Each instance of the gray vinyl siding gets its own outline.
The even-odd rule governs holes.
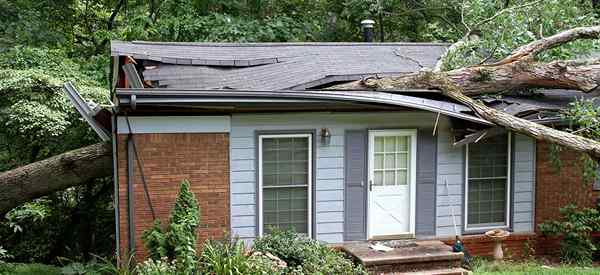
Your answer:
[[[530,232],[534,231],[534,216],[535,166],[536,142],[531,138],[526,136],[515,134],[513,137],[513,165],[512,169],[513,177],[513,211],[513,232]]]
[[[344,238],[344,148],[345,131],[350,130],[418,128],[423,127],[432,129],[437,114],[426,112],[408,112],[380,113],[341,113],[335,114],[325,113],[255,114],[241,114],[232,116],[230,137],[231,149],[231,222],[232,235],[251,242],[257,235],[256,190],[256,131],[316,130],[317,134],[321,128],[328,128],[331,134],[331,141],[329,145],[323,145],[318,134],[314,141],[316,145],[315,160],[317,166],[313,169],[316,174],[314,205],[314,236],[319,240],[330,242],[342,242]]]
[[[312,130],[317,133],[313,141],[316,145],[314,170],[315,175],[313,205],[313,219],[314,237],[325,242],[340,242],[344,241],[345,199],[344,185],[345,171],[345,134],[351,130],[388,129],[419,129],[419,142],[423,142],[421,135],[431,133],[437,114],[425,112],[398,112],[394,113],[336,113],[242,114],[232,116],[230,137],[231,151],[231,225],[232,235],[248,241],[253,240],[257,235],[256,190],[256,133],[262,131]],[[427,230],[433,224],[436,237],[455,236],[451,208],[453,206],[458,233],[462,233],[464,190],[464,170],[465,160],[464,147],[453,147],[449,118],[441,115],[437,130],[437,137],[432,137],[431,144],[437,144],[435,164],[435,189],[426,182],[419,183],[417,198],[417,237],[424,237],[428,236]],[[527,137],[515,135],[513,148],[514,152],[513,162],[512,223],[515,232],[533,231],[535,156],[535,142]],[[327,128],[332,133],[330,145],[323,145],[318,134],[321,128]],[[436,192],[433,198],[425,198],[427,194],[431,195],[431,188]],[[427,209],[427,201],[436,207]],[[432,221],[427,221],[427,215],[435,217]],[[444,182],[449,182],[447,191]]]
[[[455,236],[455,229],[453,219],[453,212],[456,225],[456,229],[459,235],[461,232],[463,218],[462,213],[464,174],[465,157],[464,154],[464,147],[455,147],[452,145],[453,139],[450,130],[450,121],[446,118],[440,120],[437,141],[437,176],[436,187],[437,191],[436,196],[436,236]],[[446,180],[448,185],[446,189]]]

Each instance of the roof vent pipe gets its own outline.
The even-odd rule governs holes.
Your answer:
[[[373,42],[374,34],[374,27],[375,21],[369,19],[361,21],[361,25],[363,32],[364,43],[365,42]]]

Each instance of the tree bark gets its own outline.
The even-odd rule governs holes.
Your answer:
[[[0,213],[4,213],[17,206],[23,203],[55,191],[61,190],[87,182],[93,179],[112,175],[112,156],[110,144],[102,143],[92,145],[71,151],[40,161],[29,164],[0,174]]]

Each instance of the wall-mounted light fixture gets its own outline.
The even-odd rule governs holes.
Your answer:
[[[331,134],[328,128],[322,128],[320,132],[321,140],[321,144],[326,146],[330,144],[331,140]]]

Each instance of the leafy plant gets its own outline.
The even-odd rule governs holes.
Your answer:
[[[156,261],[166,258],[171,261],[176,260],[175,264],[178,272],[185,274],[192,274],[196,269],[197,260],[196,249],[196,244],[197,238],[196,231],[200,221],[200,209],[194,194],[190,189],[190,184],[187,180],[183,180],[180,186],[180,190],[176,199],[174,208],[171,212],[170,222],[166,231],[163,230],[159,221],[157,220],[152,228],[143,232],[142,239],[146,247],[148,248],[151,258]]]
[[[163,258],[159,260],[149,259],[137,265],[136,269],[137,271],[136,275],[178,275],[177,270],[175,262],[170,262],[167,258]]]
[[[269,259],[260,254],[253,254],[247,250],[243,242],[236,239],[232,240],[228,238],[220,241],[210,240],[204,244],[200,262],[200,271],[204,274],[229,274],[233,275],[252,274],[279,274],[283,271]]]
[[[365,270],[360,266],[354,265],[351,260],[345,258],[343,253],[332,249],[320,243],[316,240],[301,236],[292,231],[286,230],[274,229],[269,235],[259,238],[254,242],[253,249],[260,252],[273,254],[287,263],[288,268],[285,272],[296,274],[365,274]]]
[[[561,254],[561,261],[568,264],[586,265],[590,265],[592,261],[592,254],[597,249],[590,237],[590,233],[596,231],[600,231],[600,214],[598,210],[589,208],[579,209],[574,205],[569,205],[560,209],[562,219],[559,221],[548,221],[539,225],[540,231],[544,234],[552,236],[562,236],[560,252]]]

